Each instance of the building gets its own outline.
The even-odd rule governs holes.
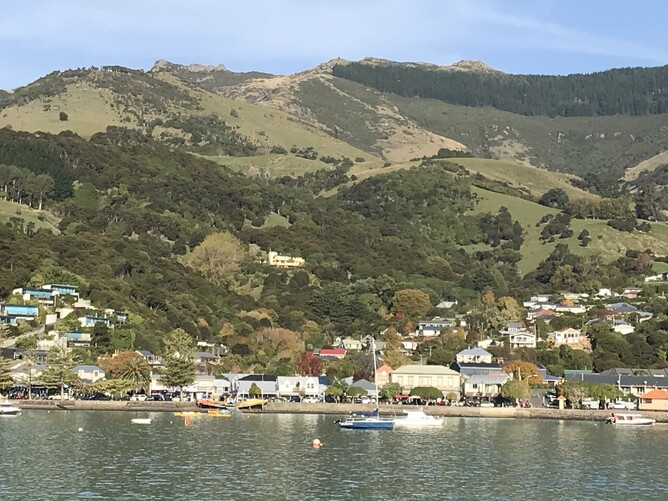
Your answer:
[[[39,311],[39,307],[37,305],[23,304],[0,304],[0,310],[4,316],[11,317],[18,319],[22,319],[31,320],[38,316]]]
[[[160,357],[147,350],[136,350],[135,352],[146,360],[146,361],[151,367],[162,366],[162,361]]]
[[[668,390],[654,389],[638,397],[639,405],[639,410],[648,411],[668,411]]]
[[[498,396],[501,392],[501,388],[504,383],[511,379],[510,375],[505,373],[498,375],[474,374],[465,378],[463,386],[463,393],[464,397],[483,398],[490,399]]]
[[[409,393],[412,388],[417,387],[429,386],[434,387],[442,391],[444,395],[451,393],[456,394],[458,400],[460,395],[463,380],[463,376],[459,373],[449,368],[439,365],[406,365],[394,370],[390,376],[391,382],[397,383],[401,386],[404,393]]]
[[[374,399],[379,395],[379,390],[374,383],[364,379],[360,379],[350,384],[350,387],[360,388],[366,391],[366,395]]]
[[[336,338],[333,344],[334,347],[338,348],[342,348],[348,351],[360,351],[364,348],[364,344],[361,339],[357,339],[352,337],[347,337],[345,338]]]
[[[536,348],[536,335],[530,332],[526,331],[520,331],[522,332],[510,333],[509,336],[509,346],[511,349],[520,348]]]
[[[102,323],[107,327],[111,327],[111,320],[108,318],[88,315],[80,317],[78,319],[80,323],[83,328],[87,328],[94,327],[98,323]]]
[[[93,383],[97,382],[99,380],[104,379],[105,375],[104,370],[97,366],[93,365],[78,365],[71,369],[76,375],[82,381]]]
[[[304,396],[321,396],[319,378],[316,376],[277,376],[278,395],[281,397]]]
[[[79,297],[78,289],[76,286],[63,284],[47,284],[43,286],[42,285],[42,289],[50,290],[59,295],[69,295]]]
[[[558,331],[553,331],[547,335],[547,342],[552,344],[556,347],[567,345],[574,349],[581,349],[587,351],[591,351],[591,344],[589,340],[586,336],[582,335],[580,330],[569,327]]]
[[[283,268],[291,268],[300,267],[305,264],[305,260],[300,257],[292,257],[283,255],[279,255],[277,252],[271,251],[268,254],[268,265]]]
[[[438,336],[443,330],[450,329],[457,327],[457,321],[454,319],[448,319],[436,316],[430,320],[424,320],[419,322],[417,331],[415,331],[413,335],[419,337],[431,337]]]
[[[278,389],[277,376],[265,374],[251,374],[238,379],[236,383],[237,387],[237,396],[248,397],[250,388],[255,383],[259,388],[263,397],[274,397],[278,395]]]
[[[346,354],[346,349],[342,348],[323,348],[319,349],[313,349],[314,354],[324,360],[339,360],[345,358]]]
[[[81,346],[86,347],[91,345],[92,338],[91,333],[76,331],[64,333],[64,337],[67,341],[67,345],[77,346]]]
[[[626,395],[631,395],[637,397],[645,394],[652,388],[657,389],[668,390],[668,369],[643,369],[621,368],[614,368],[598,373],[588,373],[581,371],[574,373],[565,373],[565,379],[572,382],[585,381],[595,384],[611,384],[616,386]]]
[[[374,380],[376,385],[381,388],[390,382],[390,377],[393,370],[389,365],[385,364],[380,367],[376,369]]]
[[[456,361],[460,363],[485,363],[492,364],[492,354],[483,349],[479,347],[474,347],[463,350],[456,354]]]

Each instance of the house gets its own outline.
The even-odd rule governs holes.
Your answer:
[[[585,381],[594,384],[610,384],[616,386],[626,395],[630,395],[638,397],[647,393],[649,388],[668,390],[668,370],[662,369],[655,369],[651,370],[645,369],[619,368],[614,368],[598,373],[588,373],[581,371],[574,373],[565,373],[565,379],[572,382]]]
[[[17,318],[12,316],[4,315],[0,315],[0,324],[12,325],[16,325],[17,323]]]
[[[279,255],[277,252],[271,251],[268,254],[268,265],[283,268],[289,268],[300,267],[305,264],[305,260],[300,257],[292,257],[283,255]]]
[[[496,363],[477,363],[455,362],[449,367],[453,370],[467,377],[474,375],[480,375],[501,376],[506,374],[500,364]]]
[[[596,296],[601,298],[608,297],[612,297],[615,295],[614,294],[611,289],[607,288],[600,288],[597,293]]]
[[[39,307],[35,305],[25,304],[1,304],[0,309],[4,316],[14,317],[18,319],[26,319],[30,320],[36,318],[39,312]]]
[[[668,390],[654,389],[638,397],[639,405],[639,410],[648,411],[668,411]]]
[[[612,330],[621,334],[626,335],[635,332],[635,327],[620,319],[615,319],[612,323]]]
[[[637,315],[639,321],[642,322],[648,320],[653,317],[652,313],[643,311],[631,304],[622,302],[623,303],[616,303],[607,305],[607,309],[612,314],[607,316],[608,319],[613,318],[617,315],[627,317],[631,315]]]
[[[494,339],[490,338],[486,338],[478,341],[475,343],[477,347],[484,349],[482,350],[492,347],[498,347],[503,345],[503,341],[498,341]]]
[[[537,294],[533,296],[529,299],[533,302],[540,303],[546,303],[550,301],[550,295],[548,294]]]
[[[116,320],[118,324],[123,324],[127,323],[129,317],[127,312],[123,311],[116,310],[114,313]]]
[[[621,296],[625,297],[629,299],[636,299],[638,296],[642,291],[642,289],[633,287],[628,287],[623,290]]]
[[[20,292],[24,301],[36,300],[42,304],[49,305],[54,305],[54,296],[53,291],[45,289],[37,288],[25,288],[23,289],[18,289]]]
[[[249,391],[252,385],[256,384],[259,388],[263,397],[272,396],[278,396],[278,391],[277,376],[265,374],[251,374],[241,378],[236,382],[237,386],[237,396],[249,396]]]
[[[197,400],[203,398],[215,398],[227,395],[231,392],[231,384],[228,380],[208,375],[196,375],[193,382],[190,386],[184,387],[180,389],[185,394],[193,396]],[[177,388],[167,387],[161,380],[161,375],[153,373],[151,376],[150,388],[150,392],[162,392],[173,391]]]
[[[47,284],[41,287],[44,289],[50,290],[60,295],[69,295],[78,297],[79,296],[77,287],[72,285],[60,284]]]
[[[85,316],[79,317],[79,321],[82,327],[85,328],[94,327],[98,323],[102,323],[107,327],[111,327],[111,322],[109,318],[87,315]]]
[[[497,397],[501,392],[502,385],[507,381],[511,379],[510,374],[505,374],[497,375],[474,374],[465,378],[463,386],[463,395],[467,397],[490,398]]]
[[[346,355],[346,350],[342,348],[322,348],[313,350],[314,354],[324,360],[338,360],[343,359]]]
[[[456,394],[458,399],[461,392],[463,377],[460,373],[441,365],[406,365],[394,370],[390,376],[391,382],[397,383],[401,386],[404,393],[408,393],[412,388],[416,387],[429,386],[434,387],[442,391],[444,395],[451,393]]]
[[[483,349],[479,347],[475,347],[466,349],[465,349],[456,354],[456,361],[462,363],[492,363],[492,354]]]
[[[64,337],[67,341],[68,345],[78,346],[82,346],[86,347],[91,345],[92,338],[91,333],[76,331],[64,333]]]
[[[152,367],[158,366],[162,365],[162,361],[160,357],[147,350],[136,350],[135,352],[146,360],[147,363]]]
[[[522,332],[510,333],[509,336],[509,345],[511,349],[518,348],[536,348],[536,335],[530,332],[526,331],[520,331]]]
[[[505,335],[511,334],[514,333],[524,332],[526,329],[524,323],[520,322],[509,322],[506,327],[506,329],[499,331],[500,334]]]
[[[392,368],[389,365],[385,364],[380,367],[376,369],[375,376],[374,375],[375,384],[380,388],[381,388],[390,381],[390,376],[392,372]]]
[[[424,320],[419,322],[417,331],[412,334],[417,337],[431,337],[438,336],[444,330],[454,328],[458,325],[455,319],[448,319],[436,316],[430,320]]]
[[[556,347],[563,345],[567,345],[575,349],[581,349],[587,351],[591,351],[591,344],[586,336],[582,335],[580,330],[569,327],[558,331],[553,331],[547,335],[547,342],[552,344]]]
[[[320,396],[320,389],[319,378],[316,376],[277,376],[278,395],[281,397],[301,396]]]
[[[441,309],[449,309],[456,305],[458,305],[458,301],[457,300],[453,301],[444,301],[446,300],[442,301],[436,305],[436,308]]]
[[[194,351],[191,355],[195,364],[197,365],[200,373],[205,373],[208,364],[214,362],[219,358],[211,353],[203,351]]]
[[[558,313],[566,313],[574,315],[580,315],[585,313],[589,310],[586,306],[582,305],[560,305],[555,305],[554,310]]]
[[[360,388],[366,391],[366,394],[370,397],[375,399],[379,395],[379,391],[375,384],[369,381],[364,379],[360,379],[350,384],[350,387]]]
[[[661,281],[668,281],[668,272],[665,272],[660,274],[646,277],[644,278],[645,283]]]
[[[105,372],[100,367],[93,365],[79,365],[72,368],[71,371],[75,373],[80,380],[83,381],[93,383],[97,382],[97,381],[105,378]]]
[[[348,351],[360,351],[364,348],[364,344],[362,340],[351,337],[344,338],[336,338],[333,344],[333,346],[338,348],[342,348]]]

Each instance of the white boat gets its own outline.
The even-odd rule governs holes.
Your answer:
[[[422,410],[406,410],[404,412],[405,416],[401,417],[397,417],[394,421],[396,427],[408,427],[412,428],[431,427],[440,427],[443,423],[443,417],[437,418],[437,417],[425,414]]]
[[[132,424],[151,424],[152,420],[152,418],[134,418],[130,420]]]
[[[612,413],[612,415],[606,419],[606,423],[613,424],[619,426],[635,426],[652,425],[655,423],[655,419],[647,418],[640,414],[624,414]]]
[[[0,415],[17,415],[21,412],[20,408],[17,407],[13,405],[7,400],[3,401],[0,401]]]

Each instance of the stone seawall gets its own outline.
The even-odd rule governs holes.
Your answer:
[[[562,410],[547,408],[481,407],[430,406],[422,408],[427,414],[454,417],[502,418],[570,420],[602,421],[613,412],[625,413],[631,411],[575,410],[568,409]],[[158,412],[195,411],[199,409],[193,402],[169,402],[91,401],[23,400],[12,402],[23,409],[48,410],[124,411],[135,412]],[[373,405],[320,403],[316,404],[294,403],[279,403],[273,402],[266,405],[263,411],[253,411],[258,412],[285,414],[318,414],[343,415],[350,412],[369,411],[373,410]],[[382,415],[401,415],[403,411],[416,407],[399,405],[381,405],[379,410]],[[668,412],[638,412],[661,423],[668,423]]]

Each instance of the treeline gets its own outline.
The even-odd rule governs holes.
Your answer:
[[[0,164],[0,184],[5,194],[7,200],[21,204],[26,204],[41,211],[45,200],[53,195],[54,181],[48,174],[36,174],[27,169],[9,165]]]
[[[502,110],[525,115],[572,116],[595,116],[621,114],[635,116],[668,113],[668,67],[615,69],[591,74],[576,74],[565,76],[513,75],[496,72],[479,73],[435,70],[427,67],[410,67],[398,64],[374,65],[356,62],[333,67],[334,76],[354,81],[381,91],[408,97],[418,97],[435,99],[458,105],[478,107],[489,106]]]

